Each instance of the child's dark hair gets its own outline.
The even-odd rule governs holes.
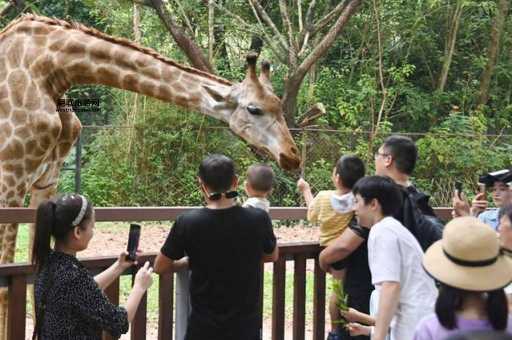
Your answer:
[[[235,168],[234,163],[231,159],[224,155],[218,154],[212,154],[203,159],[199,167],[198,175],[204,184],[211,190],[215,192],[224,193],[230,189],[235,175]]]
[[[401,172],[410,176],[414,170],[418,155],[417,147],[414,142],[409,138],[404,136],[394,135],[387,138],[383,143],[383,147],[387,153],[389,153],[393,159],[395,163],[396,168]]]
[[[365,166],[363,161],[359,157],[352,155],[347,155],[340,157],[336,164],[336,174],[340,176],[341,183],[344,187],[351,190],[358,180],[365,176]]]
[[[93,212],[93,205],[84,197],[77,194],[68,194],[54,200],[48,200],[41,203],[37,209],[35,225],[35,235],[32,253],[32,262],[36,267],[38,273],[46,263],[50,250],[50,242],[52,237],[56,240],[62,240],[66,238],[69,232],[77,226],[83,229],[92,216]],[[82,207],[85,201],[86,206]]]
[[[401,190],[395,182],[388,177],[380,176],[368,176],[360,179],[355,185],[352,191],[353,191],[354,195],[359,194],[367,205],[371,200],[376,199],[380,205],[384,216],[391,216],[396,214],[402,205],[403,198]]]
[[[247,180],[251,187],[255,190],[261,192],[268,192],[272,189],[273,185],[274,177],[274,173],[271,167],[267,165],[261,164],[256,164],[250,166],[247,171]]]
[[[462,308],[465,297],[469,294],[474,293],[449,286],[441,283],[438,297],[436,301],[435,310],[438,319],[442,326],[447,329],[455,329],[459,326],[457,324],[456,313]],[[487,318],[494,330],[505,330],[508,322],[508,305],[506,296],[503,289],[500,289],[486,292],[486,308]]]

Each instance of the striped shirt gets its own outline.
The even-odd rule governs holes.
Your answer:
[[[353,208],[353,195],[350,193],[340,196],[333,190],[327,191],[320,191],[315,198],[308,209],[307,219],[314,224],[318,224],[320,228],[320,245],[324,247],[341,234],[346,229],[354,215]]]

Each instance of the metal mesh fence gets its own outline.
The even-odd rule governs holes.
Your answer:
[[[373,136],[370,132],[310,129],[306,130],[292,130],[292,134],[303,156],[303,168],[296,172],[285,172],[278,168],[274,161],[265,156],[258,155],[226,127],[211,127],[199,129],[157,129],[150,131],[143,131],[130,127],[84,127],[81,138],[81,160],[75,161],[78,154],[75,149],[68,159],[61,177],[61,191],[75,191],[75,178],[80,181],[80,190],[93,199],[97,205],[108,206],[120,205],[133,206],[176,206],[201,204],[202,200],[196,177],[198,164],[204,156],[211,153],[222,153],[232,158],[237,165],[240,182],[239,192],[244,196],[243,183],[247,167],[254,163],[265,162],[272,166],[276,174],[276,181],[270,199],[273,206],[302,206],[304,201],[296,191],[296,182],[301,174],[311,185],[313,192],[333,188],[331,173],[337,159],[344,154],[357,154],[366,162],[368,175],[374,173],[373,155],[389,132]],[[432,203],[437,206],[449,205],[455,177],[462,178],[470,191],[479,173],[479,167],[484,167],[489,142],[496,148],[502,148],[504,154],[503,163],[509,162],[512,154],[512,138],[508,135],[493,136],[489,135],[482,136],[449,134],[439,135],[417,134],[406,134],[419,143],[420,155],[415,180],[421,189],[432,195]],[[477,159],[475,164],[468,166],[463,159],[456,165],[451,158],[437,159],[438,150],[433,147],[428,152],[428,143],[446,144],[447,148],[456,148],[454,141],[462,142],[479,138],[481,149],[473,151],[483,159]],[[81,166],[79,178],[74,174]],[[446,151],[456,153],[461,150],[454,149]],[[443,176],[444,168],[451,170]]]

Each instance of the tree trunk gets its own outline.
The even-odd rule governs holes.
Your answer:
[[[179,47],[186,55],[189,60],[194,67],[203,71],[212,73],[213,69],[201,50],[194,41],[185,34],[183,29],[178,25],[161,0],[151,0],[152,7],[156,10],[158,15],[172,36]]]
[[[314,49],[302,62],[297,69],[289,68],[289,77],[286,83],[283,98],[283,106],[285,113],[285,118],[289,127],[295,127],[296,125],[295,119],[297,107],[297,98],[302,82],[312,66],[322,57],[332,45],[349,20],[356,12],[363,0],[349,0],[335,23]]]
[[[496,15],[493,21],[487,55],[487,63],[480,80],[480,92],[477,106],[486,105],[488,101],[490,85],[497,61],[500,40],[502,35],[506,18],[508,12],[509,0],[498,0],[498,6]]]
[[[438,87],[438,91],[443,92],[446,85],[448,75],[452,61],[456,43],[457,35],[463,8],[463,0],[458,0],[456,6],[450,25],[450,29],[448,34],[444,60],[441,72],[439,79]]]

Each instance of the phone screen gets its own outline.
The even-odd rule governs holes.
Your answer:
[[[484,193],[485,195],[486,191],[486,185],[482,183],[480,183],[478,184],[479,190],[480,193]]]
[[[141,226],[137,224],[130,224],[130,226],[128,242],[127,248],[128,254],[127,258],[133,261],[136,259],[136,250],[137,252],[140,236],[140,234]]]

